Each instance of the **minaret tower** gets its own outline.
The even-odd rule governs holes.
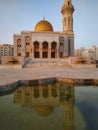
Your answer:
[[[74,7],[71,2],[71,0],[64,0],[64,2],[63,6],[61,10],[61,12],[63,16],[62,20],[63,26],[63,32],[68,32],[66,33],[71,32],[69,33],[73,32],[73,17]]]

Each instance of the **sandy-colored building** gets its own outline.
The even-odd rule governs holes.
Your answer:
[[[75,54],[74,52],[75,56],[79,56],[90,57],[96,62],[98,63],[98,47],[97,47],[93,45],[91,48],[87,49],[82,48],[80,49],[75,50]]]
[[[49,58],[47,59],[56,58],[62,58],[72,56],[74,55],[74,40],[73,23],[73,16],[74,8],[71,2],[71,0],[64,0],[64,3],[62,8],[61,11],[63,17],[62,18],[62,24],[63,28],[62,32],[55,32],[51,23],[48,21],[44,19],[38,22],[35,26],[34,30],[32,31],[22,31],[21,34],[15,34],[14,37],[14,56],[20,56],[31,59],[38,58]]]
[[[13,56],[14,54],[14,45],[8,44],[4,44],[0,45],[0,64],[2,60],[3,55],[4,56]]]

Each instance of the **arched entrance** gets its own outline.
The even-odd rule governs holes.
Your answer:
[[[57,53],[56,55],[57,51],[57,43],[56,42],[52,42],[51,45],[51,58],[56,58],[57,56],[56,57]]]
[[[62,58],[64,57],[64,37],[60,37],[59,40],[59,57]]]
[[[46,41],[42,43],[42,58],[48,58],[48,41],[47,43]]]
[[[26,58],[30,57],[30,44],[31,38],[28,36],[26,36],[25,39],[25,48],[26,54]]]
[[[34,58],[39,58],[40,57],[39,48],[39,42],[35,41],[34,44]]]

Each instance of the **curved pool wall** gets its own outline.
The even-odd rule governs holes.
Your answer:
[[[58,78],[52,77],[54,78],[46,78],[40,79],[26,80],[21,80],[13,82],[3,85],[0,86],[0,92],[13,90],[14,89],[18,87],[19,85],[24,84],[32,85],[35,84],[42,84],[56,82],[60,82],[73,84],[78,85],[98,85],[98,80],[92,79],[78,79],[64,78],[60,77]]]
[[[16,82],[9,83],[5,85],[0,86],[0,92],[4,91],[11,90],[17,87],[20,83],[20,81],[16,81]]]

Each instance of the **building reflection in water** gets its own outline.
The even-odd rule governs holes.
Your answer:
[[[62,128],[63,126],[63,130],[75,130],[74,123],[74,87],[72,85],[68,84],[67,85],[62,83],[56,83],[54,84],[46,84],[42,85],[30,86],[21,87],[16,90],[14,94],[14,103],[19,103],[23,106],[21,107],[31,107],[35,109],[36,113],[40,116],[46,116],[51,115],[54,110],[54,108],[59,106],[63,108],[63,115],[64,113]]]

